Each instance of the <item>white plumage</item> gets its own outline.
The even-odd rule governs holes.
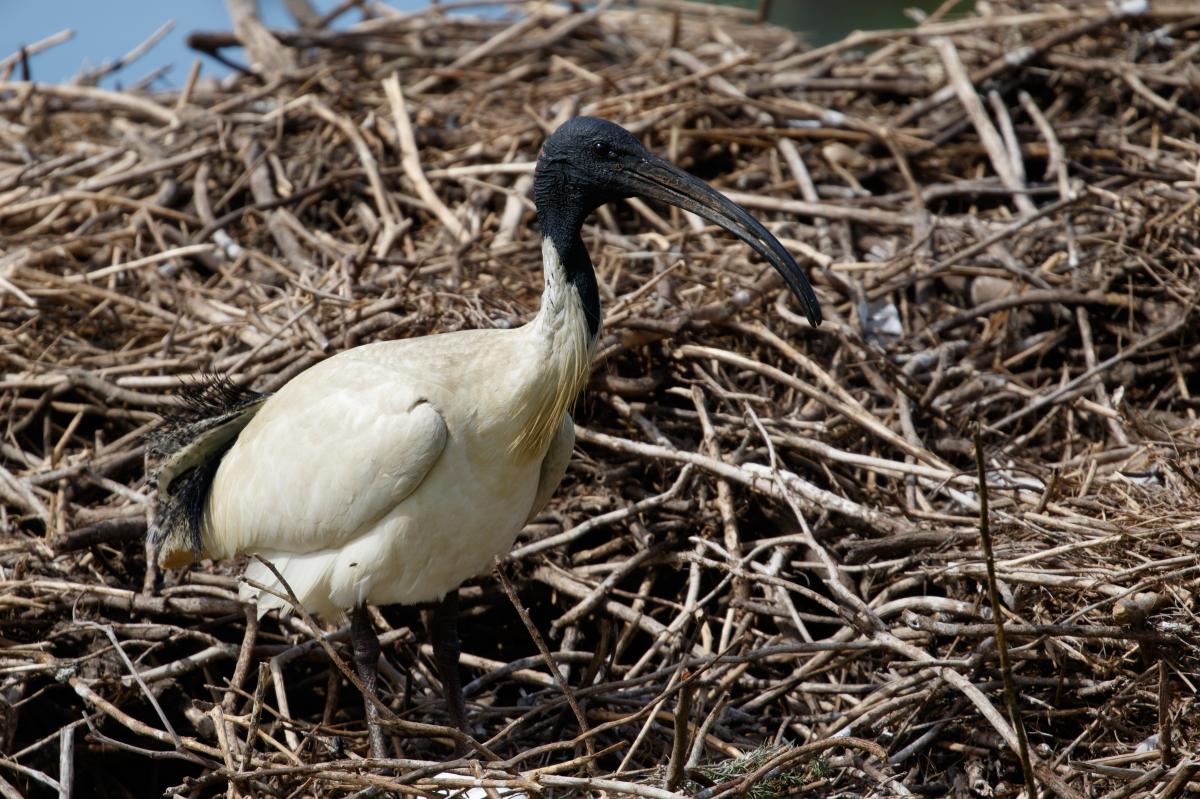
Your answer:
[[[565,472],[575,435],[566,405],[578,394],[593,347],[577,292],[565,285],[554,246],[544,243],[545,287],[540,313],[527,325],[509,330],[472,330],[361,346],[332,357],[297,376],[262,405],[220,463],[201,520],[203,552],[219,559],[252,552],[274,563],[307,610],[327,616],[364,604],[419,603],[437,600],[464,581],[490,568],[495,557],[508,551],[522,526],[545,505]],[[245,576],[282,592],[273,574],[259,562],[251,562]],[[287,604],[266,591],[258,596],[259,613]],[[550,434],[534,435],[540,426]]]

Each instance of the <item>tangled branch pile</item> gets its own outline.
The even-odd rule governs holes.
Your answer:
[[[1200,742],[1195,705],[1200,472],[1198,273],[1200,214],[1200,15],[1179,4],[996,1],[981,13],[806,49],[790,33],[663,1],[629,9],[525,5],[519,17],[475,19],[436,11],[272,34],[240,19],[253,71],[223,85],[193,81],[171,96],[19,82],[0,82],[0,403],[5,419],[0,448],[0,795],[77,795],[332,796],[375,783],[413,794],[471,785],[619,795],[1015,795],[1025,781],[1005,703],[992,612],[1001,616],[1035,783],[1057,797],[1195,795]],[[586,230],[606,306],[606,325],[591,383],[575,410],[580,442],[564,487],[501,568],[518,589],[584,717],[581,725],[494,576],[466,588],[463,662],[479,738],[494,757],[448,763],[449,744],[417,724],[445,721],[416,610],[381,608],[388,677],[383,696],[402,718],[396,759],[382,774],[368,768],[360,703],[300,619],[254,621],[236,600],[238,564],[212,563],[181,573],[158,574],[144,556],[143,436],[175,402],[179,383],[215,371],[266,392],[332,353],[370,340],[520,323],[535,311],[541,286],[539,241],[526,192],[539,144],[556,123],[577,112],[610,117],[754,211],[810,266],[828,321],[809,328],[776,277],[741,244],[691,218],[632,201],[600,212]],[[987,602],[972,429],[981,424],[1000,608]],[[209,51],[239,42],[231,33],[194,37]]]

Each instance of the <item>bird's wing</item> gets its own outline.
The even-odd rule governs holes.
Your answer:
[[[217,470],[205,514],[204,544],[207,554],[219,557],[264,550],[298,554],[341,546],[367,529],[416,490],[442,454],[447,440],[447,426],[440,412],[414,388],[414,380],[383,365],[352,359],[334,358],[302,374],[273,396],[241,433]]]
[[[539,481],[534,502],[525,523],[529,523],[545,506],[554,493],[566,472],[573,449],[574,441],[574,426],[570,414],[564,414],[561,424],[542,462],[539,474]]]

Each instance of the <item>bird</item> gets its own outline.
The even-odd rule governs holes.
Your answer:
[[[271,395],[258,394],[219,378],[192,388],[182,407],[147,442],[156,505],[148,535],[160,566],[172,569],[199,560],[251,555],[241,591],[261,615],[274,607],[289,613],[286,589],[264,560],[272,564],[306,612],[335,620],[349,615],[356,672],[368,693],[376,691],[380,647],[366,606],[432,604],[430,634],[449,719],[459,730],[468,730],[458,665],[457,588],[509,551],[519,531],[545,507],[566,472],[574,444],[572,406],[586,384],[603,323],[596,275],[580,232],[586,219],[599,205],[634,196],[668,203],[696,214],[743,240],[779,272],[813,327],[821,324],[820,304],[807,277],[778,239],[743,208],[676,165],[650,152],[634,135],[610,120],[577,116],[561,124],[543,143],[534,172],[533,193],[542,240],[543,286],[539,311],[524,326],[449,332],[362,344],[334,355],[300,373]],[[386,758],[387,748],[375,705],[364,696],[371,755]]]

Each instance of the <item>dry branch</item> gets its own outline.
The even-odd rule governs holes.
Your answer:
[[[935,15],[913,29],[862,33],[814,50],[788,32],[679,0],[595,5],[511,3],[503,16],[462,16],[450,2],[411,16],[352,2],[319,19],[305,2],[288,4],[305,28],[268,32],[240,0],[236,30],[192,36],[207,51],[247,43],[256,71],[219,83],[194,71],[182,92],[161,94],[20,82],[22,54],[0,59],[0,388],[0,797],[87,788],[80,775],[141,795],[341,795],[380,788],[416,797],[457,788],[650,797],[764,792],[867,797],[1019,792],[1024,784],[997,659],[998,625],[1038,783],[1060,796],[1185,796],[1199,793],[1196,697],[1200,526],[1198,105],[1194,67],[1200,20],[1191,4],[990,2],[987,14]],[[579,444],[566,482],[504,563],[534,637],[489,576],[465,588],[462,659],[483,761],[454,761],[436,684],[412,609],[383,608],[382,703],[404,758],[370,761],[355,686],[328,658],[347,638],[333,618],[322,635],[294,618],[258,620],[237,601],[238,564],[212,563],[162,575],[145,561],[144,435],[178,400],[179,383],[215,371],[267,391],[334,352],[373,340],[523,323],[537,308],[540,240],[527,191],[543,135],[565,116],[591,107],[626,125],[647,143],[750,207],[808,266],[827,315],[816,330],[800,317],[778,279],[740,244],[695,218],[639,203],[609,205],[585,230],[608,316],[591,384],[574,410]],[[980,502],[970,429],[979,419],[995,566],[992,602],[976,529]]]

